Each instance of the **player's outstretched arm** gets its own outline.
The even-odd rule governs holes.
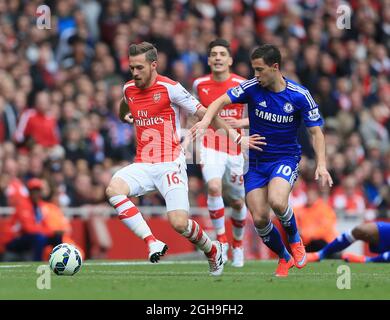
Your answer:
[[[256,134],[249,136],[243,136],[240,134],[227,123],[222,118],[217,115],[210,124],[216,129],[222,129],[227,134],[229,138],[233,140],[235,143],[240,144],[243,150],[250,149],[254,149],[260,151],[264,150],[260,147],[267,144],[265,141],[265,137]]]
[[[120,103],[119,116],[120,120],[123,122],[129,123],[132,124],[134,120],[127,104],[125,100],[122,98]]]
[[[262,146],[266,145],[265,138],[257,134],[250,136],[243,136],[240,134],[221,118],[218,115],[213,118],[210,125],[216,129],[223,129],[222,131],[233,141],[241,146],[243,150],[250,149],[254,149],[259,151],[263,151]],[[196,111],[195,115],[202,121],[208,109],[202,106]],[[200,135],[195,135],[198,136]]]
[[[238,119],[231,117],[224,117],[223,120],[233,128],[243,128],[248,129],[249,127],[249,118]]]
[[[327,183],[331,188],[333,184],[333,181],[326,167],[325,146],[325,141],[324,136],[320,127],[318,126],[313,126],[308,129],[312,137],[312,142],[316,157],[316,161],[315,180],[321,179],[321,184],[323,187]]]

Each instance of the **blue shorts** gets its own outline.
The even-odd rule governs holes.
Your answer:
[[[383,253],[389,251],[390,251],[390,223],[386,222],[376,222],[378,228],[379,236],[379,243],[376,245],[369,245],[369,248],[371,252],[376,253]]]
[[[259,162],[255,163],[250,161],[248,171],[244,176],[244,180],[245,190],[246,194],[253,190],[257,188],[261,188],[267,185],[273,178],[278,177],[285,179],[292,187],[298,176],[298,165],[301,158],[294,158],[291,157],[287,158],[283,158],[279,160],[272,162]]]

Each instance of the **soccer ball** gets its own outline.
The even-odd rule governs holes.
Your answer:
[[[49,257],[49,265],[51,269],[55,274],[60,275],[66,275],[70,276],[75,274],[80,270],[82,263],[82,258],[80,253],[78,249],[72,245],[66,243],[62,243],[54,247]]]

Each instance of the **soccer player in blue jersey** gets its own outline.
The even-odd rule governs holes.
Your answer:
[[[279,261],[275,276],[286,277],[291,267],[303,268],[307,262],[305,249],[298,232],[293,210],[288,204],[288,200],[291,189],[298,175],[298,166],[302,149],[297,140],[298,131],[302,118],[311,135],[316,158],[315,180],[321,179],[322,184],[332,186],[333,181],[326,167],[324,138],[321,128],[323,122],[317,105],[306,88],[282,76],[280,69],[281,65],[281,55],[279,50],[275,45],[265,44],[254,50],[251,56],[251,61],[255,74],[254,78],[246,81],[233,88],[210,104],[203,119],[191,128],[192,135],[196,136],[202,133],[209,125],[215,116],[223,106],[233,103],[240,103],[247,104],[248,110],[250,135],[257,134],[265,138],[266,145],[261,148],[257,147],[249,150],[249,167],[244,179],[247,206],[252,215],[257,233],[268,247],[279,256]],[[287,234],[292,257],[288,251],[282,241],[278,230],[274,226],[270,218],[270,208],[275,212]],[[235,141],[240,142],[241,136],[237,134]]]
[[[307,253],[308,262],[316,262],[326,258],[333,254],[344,250],[356,241],[361,240],[368,244],[371,252],[379,254],[379,255],[372,257],[368,257],[351,253],[342,253],[341,258],[348,262],[358,263],[379,262],[390,262],[390,223],[386,222],[367,222],[369,223],[364,223],[357,226],[350,231],[343,233],[333,241],[317,252]]]

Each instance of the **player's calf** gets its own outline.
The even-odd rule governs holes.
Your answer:
[[[146,222],[136,206],[131,201],[128,197],[119,192],[129,192],[129,190],[123,187],[124,182],[119,179],[113,179],[106,191],[106,193],[109,198],[109,202],[118,214],[118,217],[125,226],[131,230],[135,235],[144,240],[149,249],[149,260],[152,262],[157,262],[160,256],[164,255],[168,248],[167,248],[165,244],[155,238]]]
[[[227,243],[227,239],[225,231],[225,211],[223,199],[221,195],[217,196],[211,196],[209,193],[207,201],[210,218],[217,235],[217,240],[223,243]]]
[[[294,213],[291,207],[289,205],[285,211],[284,211],[282,215],[277,215],[287,235],[293,257],[294,257],[295,265],[298,268],[303,268],[307,263],[307,257],[304,244],[298,232],[297,226]]]
[[[199,225],[197,222],[191,219],[188,219],[188,225],[186,229],[182,234],[186,238],[204,252],[209,262],[210,270],[210,275],[218,275],[222,274],[224,261],[222,252],[222,244],[218,241],[212,242],[208,236]]]
[[[170,211],[168,214],[168,219],[171,225],[175,230],[177,232],[181,234],[187,229],[188,223],[188,215],[185,211],[179,210],[175,210],[177,211]]]
[[[275,253],[279,256],[279,258],[285,260],[283,261],[288,261],[292,258],[290,254],[287,250],[282,240],[279,232],[276,227],[275,228],[271,221],[269,221],[269,222],[265,228],[261,228],[261,229],[256,227],[256,231],[258,235],[262,238],[264,244]]]

